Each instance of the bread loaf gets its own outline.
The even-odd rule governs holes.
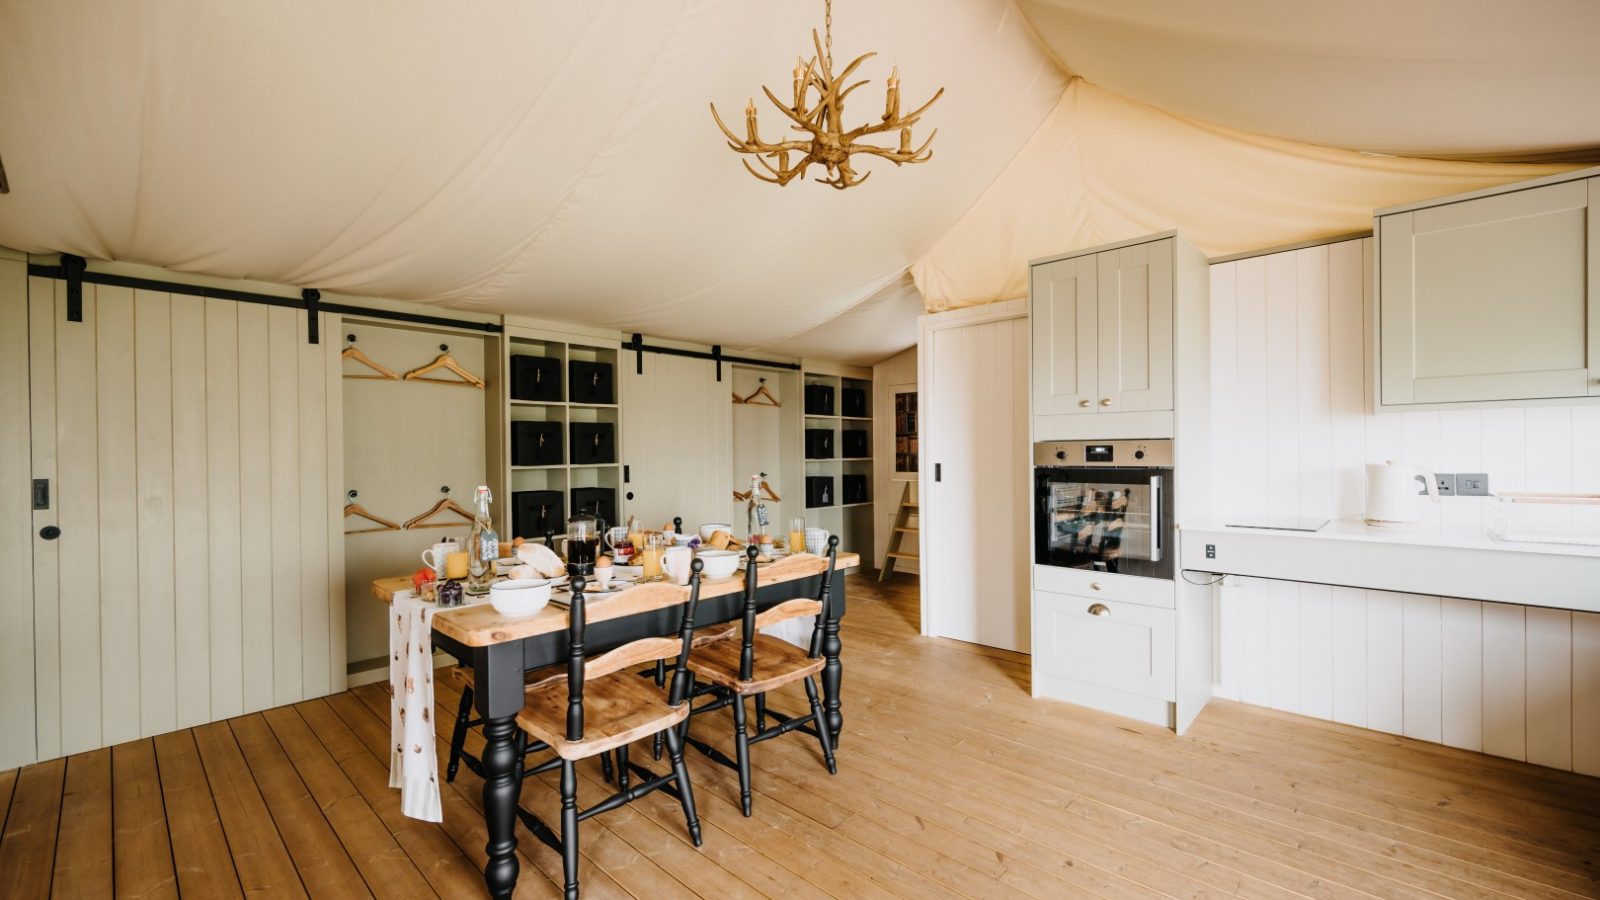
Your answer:
[[[717,530],[712,533],[708,543],[712,549],[723,550],[729,549],[729,545],[732,541],[732,536],[730,532],[723,530]]]

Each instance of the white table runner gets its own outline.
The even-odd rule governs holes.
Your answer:
[[[432,822],[443,821],[433,717],[434,701],[431,620],[436,608],[435,604],[417,599],[411,591],[401,591],[393,597],[390,613],[391,691],[391,761],[389,787],[401,789],[402,812],[410,817]]]

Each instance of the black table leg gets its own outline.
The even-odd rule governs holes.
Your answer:
[[[844,579],[841,573],[836,573],[833,587],[834,601],[830,604],[829,615],[824,624],[822,651],[826,662],[820,676],[823,694],[826,725],[833,738],[833,745],[837,749],[842,733],[842,718],[840,692],[842,673],[840,654],[842,645],[839,636],[839,618],[844,596]]]
[[[483,729],[486,742],[481,757],[484,770],[483,805],[487,832],[485,882],[491,897],[511,898],[518,878],[517,843],[515,825],[521,780],[518,776],[520,758],[515,739],[517,728],[515,717],[521,708],[523,679],[521,643],[515,641],[472,649],[477,694],[475,702],[484,721]]]

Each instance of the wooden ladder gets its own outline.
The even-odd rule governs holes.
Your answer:
[[[919,505],[913,492],[914,483],[906,482],[892,528],[884,563],[880,568],[878,581],[883,582],[891,572],[896,560],[916,560],[920,558],[916,550],[920,521]],[[902,549],[903,543],[902,538],[910,534],[912,542],[912,550],[908,552]],[[914,517],[917,521],[917,526],[913,526],[908,523]]]

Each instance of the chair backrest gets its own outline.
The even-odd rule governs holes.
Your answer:
[[[756,561],[760,551],[754,544],[747,548],[747,561],[745,583],[740,670],[740,680],[749,680],[753,677],[755,635],[762,629],[789,619],[805,616],[816,616],[807,655],[814,659],[821,655],[825,624],[830,614],[832,583],[837,561],[838,536],[830,536],[826,558],[827,564],[822,573],[822,580],[817,599],[796,598],[785,601],[763,612],[758,613],[756,595],[758,576]]]
[[[692,562],[688,599],[684,603],[677,636],[654,636],[638,639],[591,658],[586,655],[584,642],[587,625],[587,613],[584,592],[588,583],[581,576],[572,578],[569,613],[567,682],[568,690],[566,733],[568,741],[582,740],[584,729],[583,691],[586,682],[639,664],[677,657],[668,701],[675,706],[683,702],[687,673],[686,666],[693,642],[694,620],[700,592],[700,574],[705,564],[697,559]],[[676,595],[678,589],[670,585],[650,584],[626,589],[607,601],[607,610],[621,614],[661,607],[662,594]]]

